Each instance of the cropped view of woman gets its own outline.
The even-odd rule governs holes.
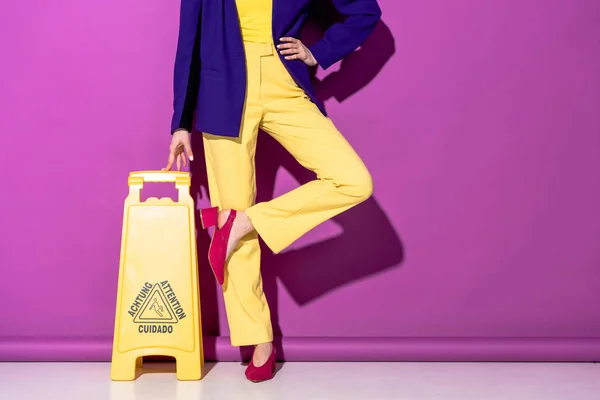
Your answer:
[[[203,227],[217,226],[209,251],[209,260],[216,278],[223,288],[232,346],[255,346],[253,358],[246,370],[247,379],[257,382],[272,378],[275,371],[275,354],[269,307],[262,289],[259,236],[274,253],[280,252],[314,227],[371,197],[373,186],[371,175],[359,156],[327,116],[322,104],[316,99],[309,75],[309,67],[318,65],[325,70],[356,49],[370,35],[380,18],[381,12],[376,0],[337,0],[333,2],[345,20],[329,27],[323,38],[309,48],[298,39],[313,2],[309,0],[182,0],[174,79],[174,111],[172,121],[172,140],[166,170],[179,169],[193,158],[190,142],[193,131],[202,136],[206,157],[210,197],[213,207],[201,211]],[[316,174],[316,179],[268,202],[256,203],[255,154],[259,129],[271,135],[302,165]]]

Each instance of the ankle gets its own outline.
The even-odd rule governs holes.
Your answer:
[[[234,222],[234,230],[241,238],[254,231],[255,229],[245,211],[236,211],[236,214]],[[226,209],[219,212],[217,219],[217,228],[220,229],[226,224],[232,211],[231,209]]]
[[[217,228],[220,229],[224,226],[227,221],[231,210],[222,210],[218,213],[217,220]]]

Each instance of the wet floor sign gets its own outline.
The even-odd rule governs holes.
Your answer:
[[[153,172],[134,172],[129,175],[129,194],[125,201],[116,311],[111,370],[111,380],[133,380],[136,375],[136,367],[141,367],[142,357],[151,355],[170,356],[176,359],[178,380],[200,380],[203,358],[197,268],[197,258],[195,241],[194,202],[189,192],[191,176],[184,172]],[[174,182],[180,198],[176,202],[169,198],[150,198],[144,202],[140,202],[140,192],[145,182]]]

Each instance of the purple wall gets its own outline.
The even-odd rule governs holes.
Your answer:
[[[282,256],[264,255],[265,285],[288,359],[358,358],[371,350],[387,359],[547,359],[588,360],[600,358],[600,46],[600,7],[596,0],[428,0],[380,0],[385,17],[370,40],[356,53],[326,74],[318,72],[318,88],[334,121],[361,154],[375,178],[375,196],[367,203],[314,230]],[[0,211],[2,289],[0,293],[0,359],[108,359],[110,355],[123,204],[129,171],[164,167],[169,139],[172,70],[179,2],[118,0],[95,1],[39,1],[13,2],[3,8],[0,107],[2,205]],[[259,199],[280,194],[311,177],[268,137],[262,137],[258,149]],[[222,336],[228,335],[222,301],[207,263],[200,264],[205,334],[209,358],[236,359]],[[208,205],[200,143],[195,143],[198,160],[192,169],[199,207]],[[200,233],[199,255],[205,254],[208,238]],[[338,341],[318,337],[345,337]]]

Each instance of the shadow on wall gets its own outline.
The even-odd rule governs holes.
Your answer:
[[[332,219],[344,231],[339,236],[295,250],[290,250],[275,256],[262,244],[262,263],[263,285],[271,311],[278,358],[285,359],[281,341],[283,333],[279,324],[278,280],[284,285],[297,304],[304,305],[346,285],[400,265],[403,260],[403,248],[400,240],[389,220],[375,199],[371,198],[360,205]],[[321,100],[334,98],[342,102],[366,86],[381,70],[394,53],[394,40],[388,27],[381,21],[374,32],[364,44],[342,62],[339,70],[330,74],[321,81],[314,79],[315,90]],[[269,135],[261,134],[258,141],[257,154],[257,202],[270,200],[274,193],[276,174],[279,168],[285,168],[301,185],[314,179],[316,174],[305,169]],[[209,266],[201,260],[206,255],[210,239],[206,231],[199,231],[197,244],[200,261],[199,277],[201,286],[202,303],[201,308],[206,359],[214,360],[216,355],[216,343],[213,337],[220,336],[217,306],[217,296],[221,295]],[[197,161],[192,164],[192,181],[191,194],[194,199],[202,196],[201,187],[207,188],[206,171],[203,160],[204,154],[201,140],[195,140],[192,145]],[[304,30],[302,40],[308,44],[317,39],[331,22],[339,18],[334,8],[325,2],[324,11],[319,11],[319,18]],[[252,348],[241,349],[242,360],[250,359]],[[195,225],[200,226],[198,211]],[[366,242],[364,238],[377,238]],[[269,153],[269,158],[260,156]]]

